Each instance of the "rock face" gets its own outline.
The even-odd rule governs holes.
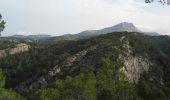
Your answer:
[[[6,50],[0,50],[0,58],[6,57],[7,55],[7,54]]]
[[[140,75],[144,72],[149,70],[149,65],[150,67],[151,63],[147,58],[149,57],[145,56],[146,57],[138,56],[134,56],[132,55],[133,53],[131,49],[132,49],[130,45],[129,46],[129,41],[124,37],[123,37],[119,40],[124,44],[122,45],[123,47],[126,51],[123,51],[123,53],[119,55],[119,59],[122,60],[123,64],[124,62],[124,67],[120,69],[125,75],[127,78],[129,82],[134,83],[138,83],[138,81],[140,77]]]
[[[131,55],[127,56],[129,57],[121,57],[121,58],[124,62],[124,66],[121,70],[123,71],[129,82],[136,83],[138,83],[138,81],[140,77],[140,75],[144,72],[149,70],[149,68],[150,62],[146,59],[141,58],[143,57],[134,57]]]
[[[0,58],[6,57],[7,55],[11,55],[15,54],[29,51],[29,50],[31,46],[24,43],[19,43],[21,44],[17,44],[14,48],[8,48],[4,50],[0,50]]]
[[[27,52],[30,48],[30,46],[24,43],[19,43],[21,44],[16,45],[16,47],[9,50],[9,54],[12,54],[10,55],[19,53],[23,52]]]
[[[107,28],[105,28],[99,31],[98,33],[104,34],[114,32],[121,32],[125,31],[130,32],[140,32],[140,30],[135,27],[132,23],[124,22],[119,24],[118,24],[114,26]]]

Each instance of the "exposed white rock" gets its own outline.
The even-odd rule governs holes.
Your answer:
[[[61,72],[61,69],[57,64],[53,69],[48,72],[48,74],[52,77]]]
[[[129,57],[120,57],[122,61],[123,59],[124,65],[124,67],[120,70],[123,71],[128,80],[129,81],[133,83],[137,83],[139,79],[141,74],[144,72],[149,70],[149,67],[151,63],[148,61],[149,60],[145,58],[145,59],[141,57],[136,57],[129,55]]]
[[[127,77],[128,81],[133,83],[137,83],[139,79],[141,74],[144,72],[149,70],[149,65],[150,67],[151,63],[147,58],[148,57],[137,56],[133,56],[132,53],[133,53],[131,49],[133,48],[129,45],[129,40],[128,42],[127,38],[123,37],[119,40],[122,42],[123,41],[122,47],[127,51],[122,51],[122,54],[119,55],[119,59],[123,61],[124,65],[123,68],[120,69],[125,75]]]

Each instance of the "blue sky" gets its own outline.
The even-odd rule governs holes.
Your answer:
[[[42,34],[59,35],[71,33],[72,34],[78,33],[85,30],[100,29],[106,27],[112,26],[118,23],[123,22],[131,22],[135,24],[138,28],[144,31],[154,31],[159,32],[162,34],[166,34],[170,35],[170,6],[163,6],[159,3],[147,4],[144,3],[144,0],[0,0],[0,13],[2,14],[3,18],[6,22],[6,29],[1,33],[4,35],[9,35],[20,34],[24,35],[35,34]]]

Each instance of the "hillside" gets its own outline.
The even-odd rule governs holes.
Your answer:
[[[169,98],[170,89],[169,85],[170,79],[170,67],[170,36],[148,36],[140,33],[132,32],[116,32],[87,39],[78,40],[74,41],[65,41],[51,42],[43,44],[33,43],[28,43],[30,46],[30,50],[26,52],[23,52],[12,55],[8,55],[0,60],[0,65],[3,71],[6,78],[6,83],[5,87],[8,89],[11,89],[22,95],[27,99],[50,100],[67,100],[69,97],[73,100],[115,100],[113,99],[120,100],[139,100],[161,100]]]

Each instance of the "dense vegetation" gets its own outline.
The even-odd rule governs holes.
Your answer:
[[[170,92],[170,51],[170,38],[167,36],[159,36],[153,37],[144,35],[139,33],[118,32],[99,36],[88,39],[72,41],[66,41],[52,42],[43,44],[33,43],[29,43],[31,46],[31,50],[28,52],[12,55],[9,56],[0,60],[0,65],[6,78],[5,88],[9,89],[14,88],[31,78],[33,78],[31,82],[35,81],[41,77],[48,74],[49,70],[59,65],[62,70],[61,74],[55,76],[51,78],[47,81],[48,85],[47,87],[39,88],[34,90],[29,93],[25,93],[24,91],[15,91],[26,97],[26,99],[45,100],[161,100],[169,98]],[[129,43],[132,48],[134,57],[139,55],[145,57],[146,53],[152,64],[148,72],[145,72],[142,74],[138,84],[129,83],[126,78],[125,74],[120,70],[123,66],[123,62],[118,59],[118,55],[124,51],[125,51],[119,39],[124,36],[129,40]],[[11,92],[7,90],[3,87],[1,95],[10,95],[14,98],[21,98],[18,94]],[[1,75],[0,81],[1,81],[0,85],[4,86],[4,77]],[[71,62],[70,58],[75,58],[75,56],[78,56],[75,62]],[[89,50],[86,55],[83,55],[82,50]],[[5,45],[12,44],[9,42],[5,42]],[[5,48],[5,47],[2,42],[1,46]],[[91,48],[96,48],[98,49],[88,49]]]
[[[0,72],[0,100],[26,100],[23,98],[18,94],[14,92],[12,92],[4,88],[5,82],[5,76],[4,78],[3,73],[1,69]]]
[[[101,69],[97,75],[96,76],[93,72],[89,72],[84,74],[82,73],[74,77],[67,76],[66,79],[62,80],[57,80],[55,84],[55,88],[50,89],[42,89],[37,91],[37,98],[40,100],[49,100],[47,99],[54,100],[120,100],[118,99],[129,100],[136,99],[138,98],[136,93],[135,86],[131,84],[124,80],[124,77],[122,73],[118,71],[117,66],[114,66],[112,61],[108,58],[103,58],[101,62],[102,62],[102,66]]]

